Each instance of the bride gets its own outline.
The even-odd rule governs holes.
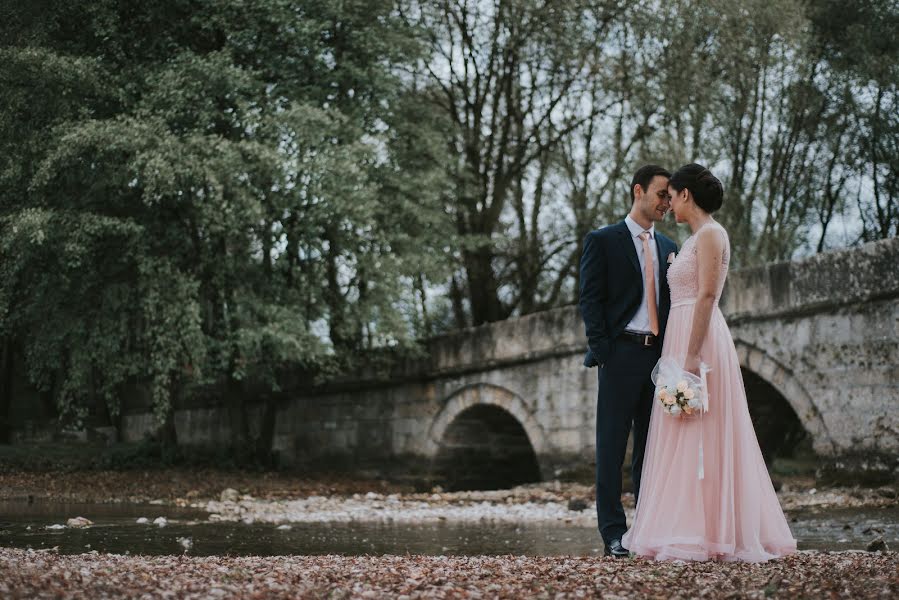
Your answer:
[[[730,246],[726,230],[710,216],[723,204],[722,183],[705,167],[691,163],[678,170],[669,180],[672,210],[678,223],[687,223],[693,232],[667,271],[672,303],[661,357],[676,359],[686,370],[698,375],[702,362],[712,368],[707,374],[709,411],[698,418],[683,418],[665,414],[658,400],[653,405],[640,493],[633,525],[621,541],[624,547],[637,555],[658,559],[764,561],[794,552],[797,548],[775,493],[751,423],[740,367],[731,334],[718,305],[728,269]]]

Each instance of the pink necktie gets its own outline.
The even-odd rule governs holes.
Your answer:
[[[658,335],[659,331],[656,297],[653,259],[649,244],[650,232],[644,231],[639,236],[642,241],[643,246],[645,269],[645,285],[647,296],[647,306],[649,315],[650,329],[653,335]]]

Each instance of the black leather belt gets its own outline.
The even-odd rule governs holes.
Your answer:
[[[619,335],[619,338],[647,347],[651,347],[655,345],[659,338],[652,334],[644,334],[625,331]]]

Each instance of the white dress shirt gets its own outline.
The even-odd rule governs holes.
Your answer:
[[[652,256],[654,270],[655,284],[656,306],[659,307],[659,292],[661,285],[659,279],[659,264],[657,247],[655,240],[654,225],[645,230],[628,215],[624,220],[630,232],[636,251],[640,267],[643,292],[641,304],[633,318],[626,327],[627,331],[642,333],[651,333],[647,303],[645,279],[645,258],[643,248],[643,242],[639,237],[642,232],[648,231],[650,235],[648,242]]]

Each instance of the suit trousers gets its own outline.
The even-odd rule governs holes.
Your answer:
[[[598,396],[596,418],[596,499],[599,531],[605,543],[621,538],[627,530],[625,514],[621,501],[622,485],[621,473],[626,451],[627,440],[633,426],[632,477],[636,501],[638,494],[655,387],[649,377],[661,354],[661,339],[649,347],[624,339],[617,339],[606,361],[599,370]]]

